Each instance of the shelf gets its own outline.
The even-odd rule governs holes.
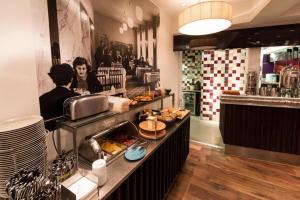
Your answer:
[[[73,130],[87,125],[98,121],[107,119],[113,117],[111,116],[115,116],[120,115],[120,113],[109,111],[106,112],[98,114],[88,117],[74,121],[70,120],[61,121],[59,125],[61,127],[67,127]],[[146,102],[139,102],[138,104],[129,107],[129,111],[126,112],[128,112],[155,102],[160,101],[169,97],[173,97],[172,102],[174,98],[174,93],[172,93],[172,94],[164,96],[155,97],[152,101]]]
[[[184,100],[184,102],[193,103],[194,103],[194,100]]]
[[[272,85],[279,85],[279,82],[274,82],[276,83],[270,82],[261,82],[261,84]]]

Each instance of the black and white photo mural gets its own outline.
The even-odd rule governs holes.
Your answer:
[[[48,0],[48,8],[52,62],[52,66],[39,66],[38,73],[38,77],[43,77],[39,83],[39,87],[41,114],[46,119],[62,116],[61,104],[66,97],[102,92],[100,93],[111,95],[121,95],[129,98],[143,93],[150,88],[151,89],[158,87],[160,79],[160,71],[157,66],[157,34],[159,26],[159,9],[149,0]]]

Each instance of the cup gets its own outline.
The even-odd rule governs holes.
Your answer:
[[[107,179],[107,174],[106,161],[103,159],[99,159],[95,161],[94,161],[92,165],[92,173],[96,176],[98,177],[98,186],[102,186],[106,183]]]
[[[165,95],[169,95],[171,93],[171,89],[165,89]]]

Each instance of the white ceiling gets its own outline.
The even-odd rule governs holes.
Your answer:
[[[233,8],[233,26],[229,29],[235,29],[266,26],[275,25],[290,24],[295,23],[300,23],[300,0],[223,0],[232,4]],[[180,12],[186,7],[201,1],[199,0],[152,0],[154,3],[164,10],[173,17],[177,17]]]

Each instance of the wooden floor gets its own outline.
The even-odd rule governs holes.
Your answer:
[[[300,200],[300,167],[288,165],[277,164],[273,163],[241,158],[225,155],[222,151],[201,145],[190,144],[190,153],[188,157],[182,173],[178,177],[166,200],[223,200],[227,199],[232,200],[270,200],[274,199],[279,200]]]

